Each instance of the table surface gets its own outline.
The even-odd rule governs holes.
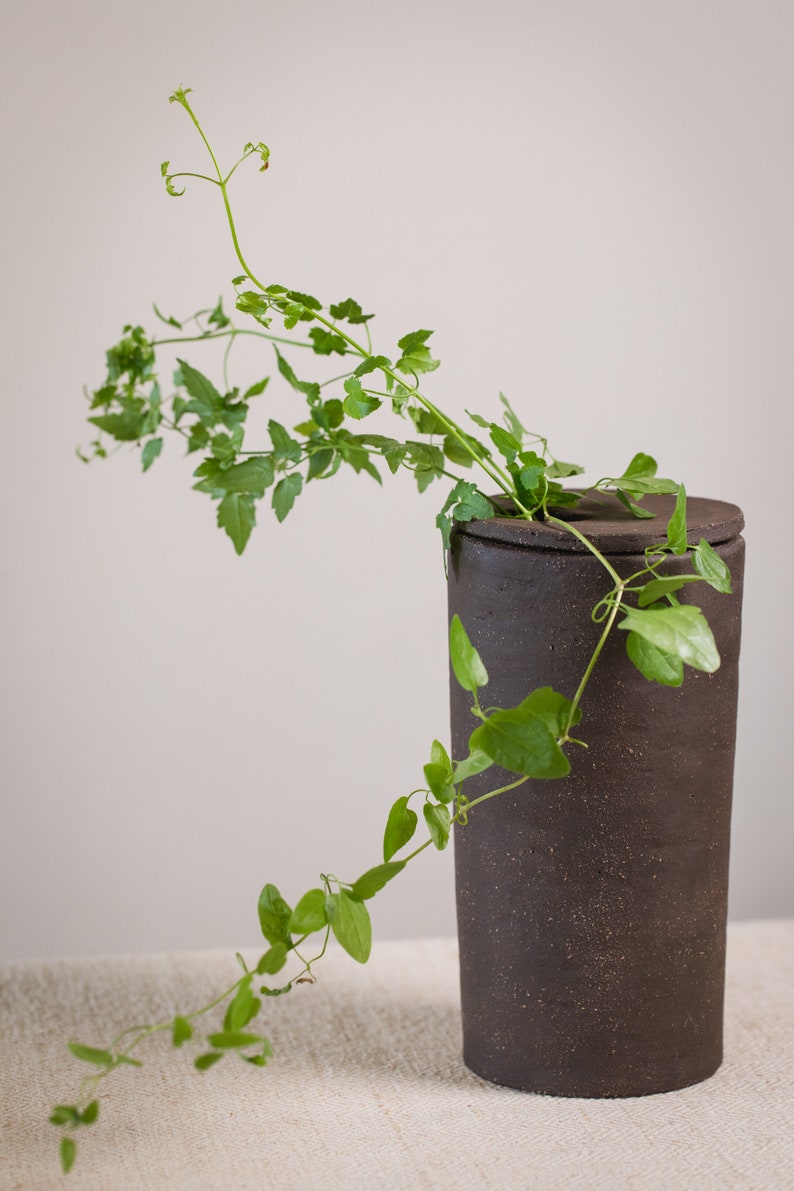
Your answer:
[[[175,1053],[165,1035],[154,1037],[139,1052],[145,1067],[120,1069],[108,1078],[98,1123],[76,1134],[78,1157],[73,1171],[62,1181],[57,1155],[58,1131],[46,1122],[53,1103],[70,1102],[86,1066],[67,1053],[66,1039],[100,1046],[130,1023],[165,1019],[204,1003],[239,974],[232,953],[220,952],[16,962],[0,966],[0,1019],[2,1023],[0,1188],[33,1191],[68,1188],[72,1191],[337,1191],[492,1188],[543,1191],[794,1190],[794,1013],[794,920],[734,924],[729,928],[725,1063],[712,1079],[683,1091],[627,1100],[559,1100],[494,1087],[471,1074],[461,1062],[456,943],[445,939],[381,944],[363,969],[337,949],[318,966],[318,982],[265,1004],[263,1014],[276,1056],[261,1070],[230,1056],[202,1075],[194,1070],[188,1046]]]

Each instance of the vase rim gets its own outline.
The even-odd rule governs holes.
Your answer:
[[[560,512],[560,518],[568,520],[584,533],[598,549],[605,553],[625,554],[641,552],[651,546],[664,544],[667,539],[667,524],[675,508],[675,497],[670,495],[649,495],[643,499],[640,506],[655,514],[653,519],[635,518],[612,493],[599,493],[597,498],[585,497],[574,510]],[[532,548],[567,553],[580,553],[586,549],[576,537],[554,524],[506,516],[455,524],[453,532],[514,547]],[[687,502],[688,539],[693,546],[703,537],[712,546],[724,543],[739,536],[744,526],[744,517],[740,508],[732,503],[702,497],[688,497]],[[496,508],[507,505],[506,498],[490,497]]]

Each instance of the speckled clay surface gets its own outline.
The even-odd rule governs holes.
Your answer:
[[[588,686],[578,733],[589,749],[567,746],[573,773],[564,780],[531,782],[477,808],[455,838],[465,1062],[487,1080],[530,1091],[564,1096],[607,1097],[643,1095],[680,1088],[707,1078],[721,1063],[726,905],[744,546],[741,513],[733,504],[689,500],[690,541],[705,536],[731,567],[735,594],[723,597],[703,583],[685,587],[682,598],[703,608],[715,634],[723,665],[711,676],[687,668],[683,687],[674,689],[647,683],[627,660],[624,633],[615,630]],[[455,529],[449,567],[449,610],[461,617],[490,674],[484,705],[514,706],[534,687],[547,684],[572,697],[599,635],[589,612],[610,585],[600,564],[560,531],[499,517]],[[625,575],[641,567],[644,546],[663,537],[673,498],[656,498],[657,520],[644,522],[606,515],[577,521]],[[453,751],[462,757],[476,722],[470,713],[470,697],[451,681]],[[496,785],[493,770],[466,782],[470,799]],[[692,569],[679,558],[671,568]]]

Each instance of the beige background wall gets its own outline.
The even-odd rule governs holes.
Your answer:
[[[591,460],[594,475],[615,473],[637,449],[650,451],[692,491],[742,503],[749,523],[746,619],[736,798],[732,912],[736,918],[794,913],[790,863],[791,564],[776,535],[790,472],[792,363],[794,10],[788,1],[422,2],[138,2],[5,3],[2,18],[3,313],[2,737],[1,948],[12,956],[234,945],[256,937],[255,897],[266,879],[295,897],[323,870],[352,876],[376,860],[387,805],[417,784],[431,738],[446,734],[445,585],[433,520],[442,492],[416,496],[407,477],[384,487],[353,476],[307,493],[283,527],[265,514],[242,560],[215,529],[209,500],[189,491],[189,467],[172,448],[144,479],[132,455],[84,468],[72,452],[86,438],[81,385],[103,380],[103,353],[127,320],[151,322],[151,301],[178,315],[214,301],[237,271],[215,193],[195,187],[178,203],[164,195],[158,164],[202,166],[200,146],[168,92],[184,83],[227,161],[252,137],[271,144],[272,170],[239,178],[240,232],[263,274],[335,301],[351,293],[378,316],[372,329],[387,352],[405,331],[432,326],[443,365],[432,381],[440,403],[494,414],[501,388],[565,458]],[[451,855],[425,857],[375,904],[381,937],[453,931]],[[246,384],[275,368],[267,350],[233,360],[233,377]],[[290,418],[297,407],[275,388],[268,407]],[[188,358],[218,377],[219,359],[197,351]]]

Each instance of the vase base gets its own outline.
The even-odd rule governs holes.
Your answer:
[[[466,1066],[477,1077],[492,1084],[531,1094],[564,1098],[599,1099],[629,1099],[678,1091],[706,1081],[718,1071],[722,1063],[722,1055],[698,1069],[655,1071],[644,1076],[641,1071],[625,1072],[619,1077],[602,1069],[597,1073],[581,1073],[573,1079],[569,1071],[520,1072],[515,1070],[497,1072],[491,1067],[474,1062],[464,1053],[463,1059]]]

